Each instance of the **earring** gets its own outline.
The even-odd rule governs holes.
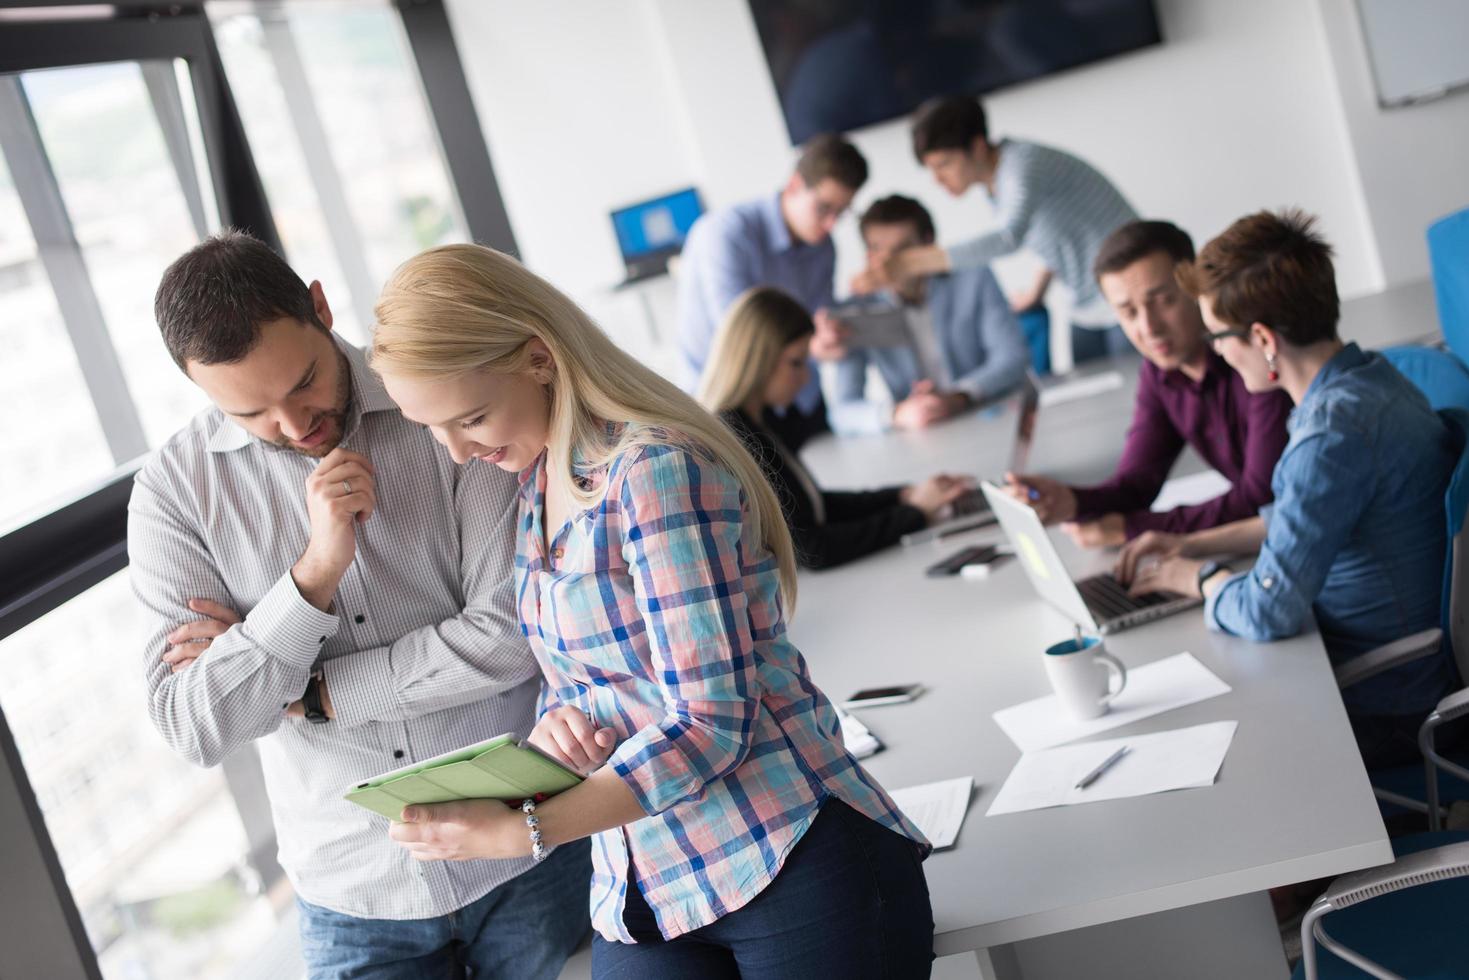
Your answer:
[[[1279,373],[1277,369],[1275,355],[1266,352],[1265,357],[1268,369],[1268,378],[1271,382],[1275,382],[1279,380]]]

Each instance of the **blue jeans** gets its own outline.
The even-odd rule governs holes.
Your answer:
[[[368,919],[342,914],[298,900],[302,949],[310,980],[455,978],[467,977],[473,980],[540,978],[555,980],[568,958],[589,931],[590,843],[585,840],[558,847],[543,863],[493,889],[482,898],[449,915],[417,920]]]
[[[1050,337],[1050,319],[1047,309],[1042,305],[1037,305],[1019,313],[1017,316],[1031,356],[1031,367],[1039,377],[1051,374]]]
[[[1120,326],[1115,325],[1104,328],[1091,328],[1078,326],[1073,324],[1070,329],[1073,367],[1087,361],[1124,354],[1132,353],[1135,349]]]
[[[928,978],[931,968],[933,923],[928,891],[915,844],[830,797],[787,859],[774,881],[748,904],[699,929],[667,941],[658,936],[652,913],[637,887],[629,885],[624,921],[637,944],[622,944],[594,936],[592,973],[595,980],[703,980],[779,978]]]

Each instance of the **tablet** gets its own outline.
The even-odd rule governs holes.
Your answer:
[[[466,799],[516,800],[553,795],[579,783],[583,778],[512,734],[506,734],[376,776],[353,785],[343,798],[396,822],[405,806],[417,803],[435,803]]]
[[[865,303],[839,306],[830,310],[831,316],[840,321],[850,332],[845,344],[851,348],[895,348],[911,346],[911,336],[907,316],[902,308],[894,305]]]

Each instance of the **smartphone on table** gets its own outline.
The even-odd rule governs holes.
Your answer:
[[[997,546],[992,544],[965,547],[927,568],[925,574],[930,577],[944,577],[958,574],[966,565],[984,564],[994,560],[998,556]]]
[[[882,705],[905,703],[915,700],[925,690],[922,684],[911,684],[861,689],[841,704],[841,706],[850,710]]]

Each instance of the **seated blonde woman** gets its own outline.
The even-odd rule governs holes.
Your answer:
[[[896,543],[903,534],[923,528],[940,516],[944,508],[971,485],[963,478],[940,474],[917,484],[869,491],[827,491],[819,487],[793,450],[782,441],[768,421],[772,411],[788,406],[809,380],[809,345],[815,329],[812,318],[796,300],[775,288],[761,287],[745,292],[734,304],[717,334],[699,398],[735,432],[752,455],[762,463],[781,503],[801,564],[815,569],[839,565]]]
[[[424,424],[461,466],[494,465],[520,474],[515,587],[522,628],[544,676],[540,715],[530,742],[588,775],[582,784],[522,811],[488,800],[409,807],[389,834],[420,860],[542,858],[547,848],[592,836],[594,868],[590,891],[594,977],[688,977],[929,976],[933,921],[922,867],[928,842],[844,747],[833,706],[814,684],[784,625],[797,588],[793,548],[775,497],[757,464],[729,431],[682,392],[616,347],[572,301],[509,257],[476,245],[451,245],[430,250],[400,266],[379,299],[372,363],[406,418]]]

